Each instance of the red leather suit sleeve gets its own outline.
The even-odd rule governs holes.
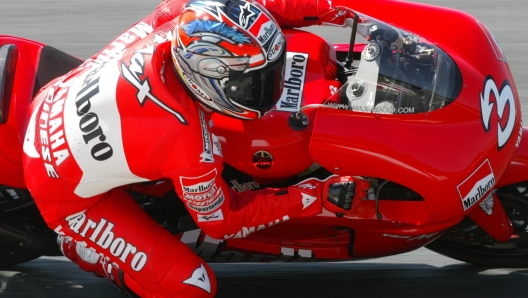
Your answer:
[[[331,0],[255,0],[264,6],[273,16],[277,21],[281,27],[302,27],[321,24],[320,23],[319,17],[324,13],[330,11],[333,5]]]
[[[177,193],[198,226],[210,236],[217,239],[242,238],[255,231],[264,228],[295,218],[315,215],[321,212],[322,204],[320,199],[312,196],[313,200],[303,201],[303,196],[294,186],[289,189],[268,189],[240,192],[232,190],[222,178],[223,162],[221,151],[215,141],[216,137],[210,132],[209,123],[206,119],[207,115],[203,111],[198,111],[199,119],[189,119],[189,126],[182,132],[174,149],[169,153],[161,174],[172,179]]]

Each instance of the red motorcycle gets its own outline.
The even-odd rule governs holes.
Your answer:
[[[347,28],[350,40],[332,45],[321,37],[300,29],[284,29],[288,49],[284,92],[275,109],[260,120],[243,121],[218,115],[214,116],[214,131],[221,146],[226,165],[223,177],[237,192],[290,185],[312,177],[323,178],[333,174],[365,177],[371,184],[367,198],[353,201],[346,210],[326,210],[316,217],[294,220],[280,217],[266,225],[243,228],[237,233],[218,240],[205,235],[191,219],[169,181],[164,180],[125,186],[145,211],[208,262],[329,261],[380,257],[412,251],[423,246],[450,257],[475,264],[505,267],[528,267],[528,141],[521,139],[523,131],[518,94],[506,59],[494,37],[484,24],[464,13],[415,3],[378,0],[354,3],[353,7],[336,7],[321,18],[322,22]],[[21,161],[25,127],[28,121],[26,110],[36,92],[48,82],[83,63],[78,59],[41,43],[11,36],[0,36],[0,185],[0,267],[27,261],[42,255],[59,255],[54,233],[46,227],[25,186]],[[101,52],[116,56],[127,47],[117,39]],[[126,32],[128,38],[139,38],[147,24],[140,23]],[[409,18],[394,13],[402,10]]]

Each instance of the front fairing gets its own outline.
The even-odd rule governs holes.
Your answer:
[[[365,47],[354,62],[350,61],[345,62],[341,78],[344,82],[343,87],[327,103],[332,104],[338,103],[339,108],[362,112],[391,114],[398,113],[414,113],[429,112],[445,107],[455,100],[460,92],[462,85],[462,78],[459,68],[450,56],[439,47],[422,37],[384,22],[357,12],[353,12],[347,8],[341,7],[337,9],[342,13],[346,11],[350,14],[357,16],[356,38],[365,41]],[[346,26],[349,19],[341,20],[330,18],[328,24]]]
[[[322,166],[338,174],[376,177],[396,182],[418,192],[424,199],[429,211],[424,221],[445,220],[459,218],[478,207],[478,202],[486,196],[495,185],[510,162],[520,139],[520,108],[518,96],[507,62],[486,27],[473,17],[457,11],[445,10],[440,14],[437,9],[429,9],[417,4],[407,4],[404,15],[391,13],[397,6],[391,2],[385,2],[383,11],[361,3],[354,7],[358,12],[358,33],[365,38],[365,47],[359,57],[344,71],[348,72],[343,87],[317,111],[309,153]],[[391,30],[395,38],[391,43],[385,34]],[[381,25],[388,29],[372,38]],[[413,44],[416,50],[409,53],[405,46]],[[439,29],[429,26],[435,22],[442,25]]]

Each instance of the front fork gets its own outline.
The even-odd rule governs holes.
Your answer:
[[[510,239],[513,233],[513,228],[507,215],[495,191],[493,191],[490,195],[481,201],[477,207],[475,206],[472,211],[467,216],[472,220],[481,228],[497,241],[500,242],[504,242]]]

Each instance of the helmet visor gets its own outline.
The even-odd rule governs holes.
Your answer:
[[[281,97],[284,73],[284,59],[278,59],[278,61],[271,65],[269,65],[264,69],[255,70],[247,73],[234,71],[230,71],[229,80],[225,88],[225,94],[231,101],[242,106],[259,111],[263,114],[272,109]],[[285,56],[285,50],[282,55]]]

